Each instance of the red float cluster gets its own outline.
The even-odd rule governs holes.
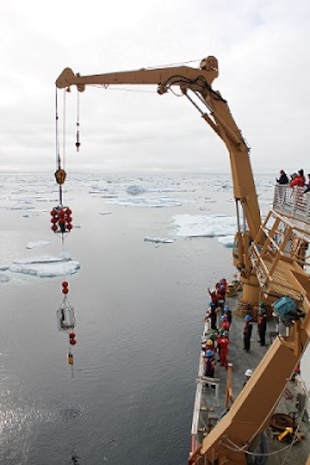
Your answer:
[[[51,215],[51,221],[52,225],[51,228],[55,233],[63,233],[61,234],[67,233],[71,231],[73,227],[72,222],[72,212],[70,208],[66,207],[56,206],[58,207],[53,208],[50,213]]]
[[[62,284],[62,293],[64,294],[68,294],[69,292],[69,283],[67,281],[63,281]]]
[[[77,341],[76,342],[76,338],[75,340],[76,336],[75,332],[71,331],[69,334],[69,341],[70,345],[75,345]]]

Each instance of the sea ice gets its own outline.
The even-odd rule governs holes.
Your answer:
[[[49,244],[49,241],[40,240],[36,242],[31,242],[31,241],[27,243],[26,248],[28,249],[32,249],[36,248],[43,247]]]
[[[7,264],[0,264],[0,271],[7,271],[9,269],[9,265]]]
[[[126,188],[126,192],[131,195],[137,195],[145,192],[145,189],[141,186],[135,185],[131,185]]]
[[[6,275],[2,273],[0,273],[0,283],[4,283],[9,281],[9,277]]]
[[[136,197],[130,197],[126,198],[122,198],[112,199],[107,200],[107,203],[111,203],[118,204],[124,206],[149,207],[158,208],[166,207],[170,207],[181,206],[182,202],[180,200],[163,197],[156,198]]]
[[[234,243],[234,240],[235,236],[233,235],[227,235],[229,236],[220,237],[218,238],[218,242],[222,244],[224,246],[228,248],[232,248]]]
[[[148,242],[152,242],[157,244],[160,243],[172,243],[175,241],[172,239],[168,239],[152,237],[146,237],[145,236],[144,241]]]
[[[236,218],[222,215],[211,215],[207,216],[203,215],[195,215],[181,214],[173,216],[174,225],[177,230],[177,236],[182,237],[224,237],[233,235],[236,228]]]
[[[72,260],[70,255],[67,251],[57,256],[43,256],[32,258],[18,258],[14,259],[12,264],[9,268],[9,271],[13,273],[22,273],[40,277],[53,277],[67,275],[71,275],[77,272],[80,268],[80,262]]]

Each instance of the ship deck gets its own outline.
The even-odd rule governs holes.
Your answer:
[[[207,381],[203,376],[203,363],[202,354],[200,354],[198,372],[196,380],[196,394],[192,425],[191,452],[202,442],[203,438],[225,413],[225,410],[238,395],[243,388],[245,380],[245,371],[249,368],[254,371],[272,343],[275,332],[275,326],[273,321],[269,321],[266,336],[266,346],[260,346],[256,325],[253,322],[253,329],[250,352],[243,352],[243,337],[242,333],[244,321],[233,312],[233,317],[229,335],[230,340],[228,360],[231,365],[232,383],[232,392],[227,392],[227,379],[228,371],[218,364],[215,369],[214,387],[206,387]],[[300,387],[303,386],[302,377],[297,376],[294,381],[288,380],[278,404],[275,408],[274,413],[281,413],[295,415],[298,428],[306,437],[299,442],[294,444],[279,441],[271,428],[266,429],[266,435],[268,439],[268,465],[276,465],[284,463],[290,464],[297,463],[302,465],[306,463],[310,450],[310,445],[309,441],[310,431],[309,413],[306,409],[307,404],[300,403]],[[230,298],[226,300],[232,309],[236,308],[238,298]],[[204,332],[209,329],[205,323],[202,335],[205,340]],[[263,403],[263,398],[257,401]]]

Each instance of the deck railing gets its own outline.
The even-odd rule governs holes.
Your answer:
[[[304,274],[310,276],[310,193],[304,193],[304,188],[300,187],[291,188],[285,185],[275,185],[273,207],[266,216],[250,249],[251,262],[259,281],[261,287],[264,291],[274,295],[288,295],[300,302],[304,301],[304,297],[310,292],[309,280]],[[292,268],[297,272],[292,280]],[[277,272],[281,266],[281,273]]]
[[[276,185],[274,193],[273,209],[276,211],[296,220],[310,224],[310,190],[308,193],[304,193],[305,187],[296,187],[298,186],[292,188],[287,185]]]

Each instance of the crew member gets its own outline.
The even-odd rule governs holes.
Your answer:
[[[228,316],[227,317],[227,319],[230,325],[231,325],[232,321],[232,313],[231,309],[229,305],[225,305],[224,308],[224,315]]]
[[[287,175],[283,169],[281,171],[280,169],[280,174],[279,178],[276,179],[276,182],[279,184],[284,185],[289,183],[289,179]]]
[[[247,314],[244,319],[245,320],[245,324],[243,330],[243,339],[244,345],[243,350],[247,352],[251,351],[250,350],[251,341],[252,329],[252,324],[251,322],[252,318],[250,314]]]
[[[223,366],[227,369],[228,367],[228,359],[227,359],[229,348],[228,350],[229,344],[228,332],[226,331],[224,331],[218,339],[218,341],[217,341],[220,348],[220,365]]]
[[[228,320],[228,318],[226,314],[225,314],[221,316],[221,329],[223,329],[223,330],[228,332],[230,328],[230,324]]]
[[[205,321],[209,319],[210,319],[211,325],[211,329],[213,330],[217,330],[217,308],[215,303],[214,302],[210,302],[209,305],[209,307],[206,314]]]
[[[253,372],[251,369],[247,369],[245,372],[245,380],[243,386],[247,383],[251,376],[252,376]]]
[[[298,170],[298,174],[296,173],[293,174],[289,185],[292,187],[298,186],[299,187],[304,187],[306,182],[303,169]]]
[[[209,348],[206,352],[205,357],[205,376],[209,377],[214,378],[214,374],[215,370],[216,362],[214,354],[214,352],[210,349]]]
[[[259,337],[259,341],[261,346],[265,346],[266,344],[265,338],[267,327],[267,319],[266,306],[264,302],[260,302],[259,304],[259,308],[257,322],[258,331]]]

